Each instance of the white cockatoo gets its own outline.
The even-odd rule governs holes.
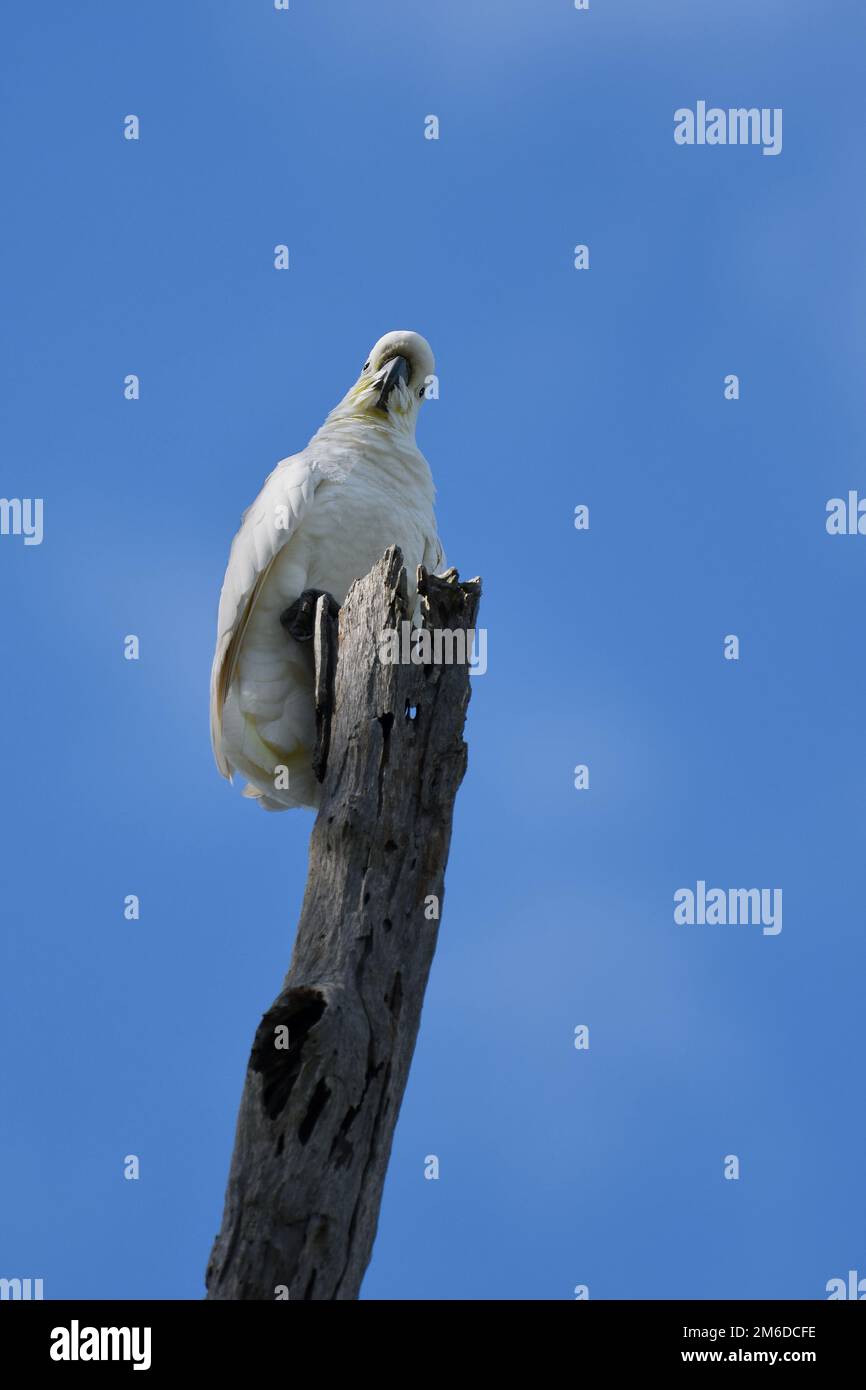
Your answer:
[[[434,490],[430,468],[414,442],[417,416],[435,365],[427,340],[412,331],[393,331],[380,338],[370,352],[358,378],[303,451],[280,461],[245,514],[232,544],[219,604],[217,640],[211,680],[211,736],[218,769],[231,781],[235,769],[249,780],[244,792],[269,811],[318,804],[320,786],[310,766],[316,739],[312,644],[289,635],[300,597],[327,593],[341,605],[352,582],[368,573],[390,545],[400,545],[411,589],[419,563],[434,572],[444,563],[434,513]],[[315,607],[305,598],[307,615]]]

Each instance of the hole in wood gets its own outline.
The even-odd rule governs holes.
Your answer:
[[[257,1032],[251,1055],[251,1067],[263,1077],[262,1103],[270,1119],[275,1120],[285,1107],[301,1069],[303,1049],[310,1031],[320,1020],[326,1009],[325,997],[314,988],[300,987],[293,990],[264,1016]]]
[[[324,1109],[331,1094],[330,1090],[324,1080],[320,1079],[315,1088],[306,1114],[298,1130],[298,1136],[302,1145],[306,1144],[312,1134],[316,1124]]]

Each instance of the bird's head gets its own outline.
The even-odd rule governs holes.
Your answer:
[[[364,419],[371,423],[389,425],[414,432],[418,411],[425,396],[425,389],[435,367],[433,353],[427,341],[419,334],[406,330],[396,330],[386,334],[377,341],[368,354],[357,380],[332,414],[343,417],[350,416]]]

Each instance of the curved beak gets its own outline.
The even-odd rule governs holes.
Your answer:
[[[387,412],[389,396],[399,382],[407,383],[411,374],[408,362],[401,356],[395,356],[387,362],[378,382],[379,388],[379,393],[376,403],[376,408]]]

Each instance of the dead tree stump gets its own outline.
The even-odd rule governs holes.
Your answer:
[[[307,884],[292,960],[283,988],[257,1029],[245,1079],[223,1217],[206,1273],[209,1300],[350,1300],[356,1298],[371,1254],[392,1140],[417,1036],[426,984],[436,944],[455,797],[466,768],[467,750],[461,735],[471,690],[467,663],[406,664],[383,661],[382,635],[408,621],[405,574],[399,549],[393,547],[365,578],[353,586],[341,611],[329,739],[320,737],[316,756],[326,758],[320,809],[312,833]],[[480,595],[479,580],[460,584],[455,570],[439,578],[418,570],[423,627],[464,634],[473,629]]]

